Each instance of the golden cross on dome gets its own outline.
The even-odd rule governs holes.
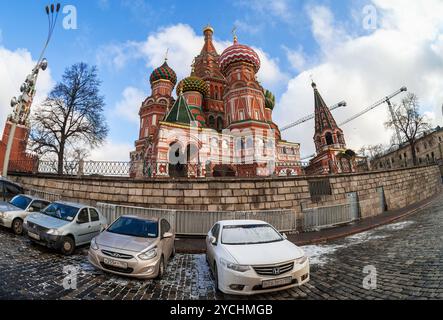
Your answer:
[[[238,41],[237,32],[237,28],[235,25],[234,28],[232,30],[232,34],[234,38],[234,42],[237,42]]]

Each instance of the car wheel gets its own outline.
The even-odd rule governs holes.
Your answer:
[[[214,276],[215,288],[216,292],[220,292],[219,286],[219,282],[218,271],[216,263],[214,263],[214,270],[213,274]]]
[[[164,257],[162,256],[160,261],[158,274],[157,279],[161,280],[165,272],[165,268]]]
[[[175,257],[176,253],[176,249],[175,244],[172,249],[171,256],[171,257]]]
[[[13,232],[17,235],[22,235],[23,233],[23,221],[20,219],[18,218],[14,220],[12,224],[12,228]]]
[[[75,240],[70,237],[64,237],[61,244],[61,251],[63,255],[67,256],[72,255],[75,249]]]

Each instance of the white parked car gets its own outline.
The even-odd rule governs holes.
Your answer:
[[[275,228],[263,221],[240,221],[221,221],[215,224],[209,233],[206,240],[207,250],[207,260],[212,270],[216,284],[216,288],[226,294],[243,295],[250,295],[284,290],[307,283],[310,279],[310,269],[309,260],[303,250],[287,240],[285,235],[280,234]]]
[[[27,216],[33,212],[38,212],[42,210],[50,204],[50,202],[45,200],[40,199],[35,197],[24,195],[16,195],[12,200],[8,202],[4,202],[0,203],[0,225],[1,225],[7,228],[11,228],[15,234],[20,235],[23,233],[23,222]]]
[[[33,213],[26,218],[23,225],[28,237],[34,242],[60,251],[65,255],[70,255],[74,252],[76,247],[88,244],[107,227],[107,219],[95,208],[79,204],[58,201],[51,204],[39,213]]]

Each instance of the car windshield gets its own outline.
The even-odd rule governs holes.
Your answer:
[[[28,207],[32,200],[29,198],[28,197],[19,195],[19,196],[14,197],[10,202],[12,205],[23,210],[24,210]]]
[[[260,244],[276,242],[284,240],[283,238],[272,226],[264,224],[258,225],[240,225],[224,226],[222,233],[222,243],[228,245],[245,245]]]
[[[117,234],[137,237],[142,238],[158,238],[158,224],[156,221],[144,220],[135,218],[125,217],[120,217],[117,221],[112,224],[106,231]]]
[[[73,207],[71,206],[58,203],[53,203],[44,209],[41,213],[53,217],[66,221],[73,221],[79,210],[79,208]]]

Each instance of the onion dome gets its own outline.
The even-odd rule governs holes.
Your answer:
[[[177,87],[177,95],[180,95],[181,92],[185,92],[194,91],[201,93],[204,97],[208,95],[209,91],[208,87],[206,82],[200,78],[194,75],[190,75],[192,76],[186,78],[181,81],[180,82]]]
[[[275,96],[271,91],[267,90],[266,90],[264,94],[265,96],[265,107],[271,110],[273,110],[275,106],[276,100]]]
[[[254,67],[256,73],[260,70],[261,63],[260,59],[257,53],[251,48],[245,45],[239,44],[237,38],[235,37],[233,45],[229,47],[224,51],[220,57],[219,62],[221,70],[224,73],[232,63],[239,62],[244,62],[252,64]]]
[[[156,81],[161,80],[168,80],[173,83],[174,86],[177,82],[177,76],[175,72],[172,68],[170,68],[166,61],[165,61],[163,65],[153,71],[150,77],[150,80],[151,84]]]

